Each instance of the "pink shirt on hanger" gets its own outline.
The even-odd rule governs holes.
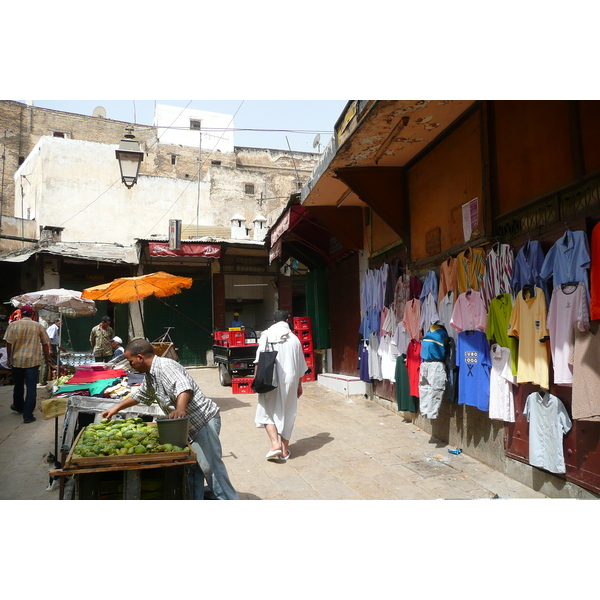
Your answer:
[[[468,290],[460,294],[454,306],[450,323],[451,326],[459,332],[465,331],[476,330],[485,331],[487,324],[487,312],[480,292],[472,290]]]

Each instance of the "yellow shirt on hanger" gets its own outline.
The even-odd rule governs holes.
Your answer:
[[[513,307],[507,335],[518,338],[517,383],[531,383],[536,384],[545,389],[549,389],[549,359],[550,355],[549,342],[549,334],[546,324],[547,309],[544,294],[540,287],[526,286],[518,294]],[[527,293],[534,290],[534,295]]]
[[[485,272],[486,262],[486,254],[484,248],[467,248],[458,255],[456,268],[457,288],[457,296],[465,292],[470,288],[476,291],[480,291]]]

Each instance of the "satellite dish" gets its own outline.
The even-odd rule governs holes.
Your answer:
[[[315,148],[317,148],[317,146],[320,146],[320,135],[318,132],[313,141],[312,147]]]
[[[104,107],[100,106],[99,106],[94,109],[93,114],[94,117],[106,118],[106,111]]]

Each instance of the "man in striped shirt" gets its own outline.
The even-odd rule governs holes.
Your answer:
[[[173,359],[156,356],[151,343],[140,338],[129,343],[125,350],[125,356],[134,370],[146,375],[140,387],[116,406],[102,413],[103,418],[110,418],[122,409],[141,403],[149,405],[155,401],[170,419],[189,417],[189,435],[190,443],[197,455],[197,463],[190,474],[190,482],[195,500],[204,498],[204,477],[216,499],[229,500],[239,499],[230,481],[226,468],[222,460],[222,452],[219,437],[221,422],[218,405],[204,395],[187,370]]]

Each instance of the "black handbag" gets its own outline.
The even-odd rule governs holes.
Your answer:
[[[266,393],[278,387],[276,361],[277,351],[273,350],[269,351],[265,350],[259,354],[259,357],[256,374],[251,385],[252,390],[256,393]],[[273,344],[271,344],[271,348],[273,348]]]

